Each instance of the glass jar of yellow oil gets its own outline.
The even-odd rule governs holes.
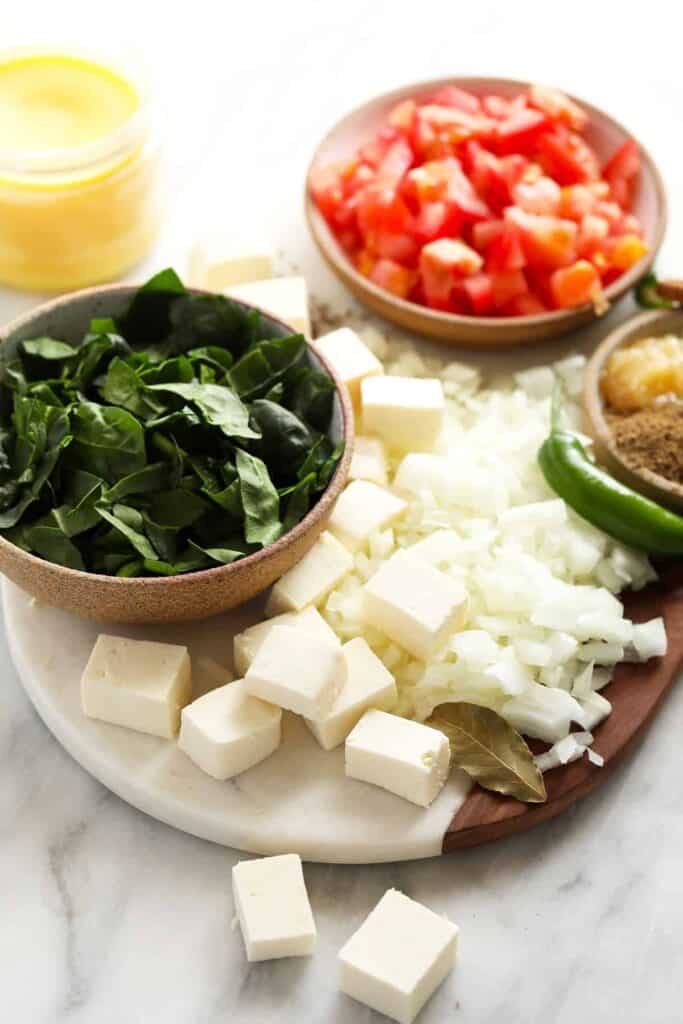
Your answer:
[[[57,292],[113,280],[143,258],[154,239],[158,225],[158,146],[151,129],[149,103],[141,84],[112,64],[84,56],[43,51],[0,53],[0,282],[20,289]]]

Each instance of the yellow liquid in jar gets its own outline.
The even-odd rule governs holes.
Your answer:
[[[156,162],[144,126],[122,138],[142,104],[135,85],[110,68],[86,59],[65,55],[37,54],[0,60],[0,281],[17,287],[43,291],[60,291],[113,279],[143,257],[155,235],[158,221],[155,198]]]

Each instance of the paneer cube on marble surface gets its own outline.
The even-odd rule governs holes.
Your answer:
[[[394,678],[363,638],[357,637],[344,644],[342,649],[347,668],[347,679],[328,714],[317,722],[306,719],[306,723],[324,750],[331,750],[343,743],[349,733],[368,709],[375,708],[391,710],[397,701],[397,691]]]
[[[360,927],[347,942],[339,954],[339,983],[341,991],[401,1024],[412,1024],[424,1005],[453,969],[457,952],[458,928],[450,921],[394,889],[389,889]]]
[[[187,648],[179,645],[137,640],[100,633],[81,677],[81,696],[83,711],[87,716],[164,738],[172,738],[178,733],[181,709],[192,699],[192,678],[190,658]]]
[[[368,710],[347,737],[345,751],[346,776],[378,786],[423,807],[429,806],[443,788],[450,770],[450,745],[445,734],[429,726],[378,710]]]
[[[347,678],[347,668],[341,645],[315,633],[291,626],[275,626],[266,636],[249,668],[245,677],[246,689],[253,696],[317,721],[329,714]]]
[[[215,689],[187,705],[182,711],[179,746],[198,767],[214,778],[224,780],[235,776],[259,763],[272,754],[280,745],[282,712],[280,708],[251,696],[247,691],[244,680],[237,680]]]
[[[234,900],[248,961],[253,962],[290,957],[308,956],[314,952],[316,943],[316,928],[304,880],[301,858],[294,854],[282,855],[238,862],[233,868],[232,876]]]

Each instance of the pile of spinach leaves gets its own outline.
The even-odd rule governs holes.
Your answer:
[[[329,376],[309,367],[303,335],[278,337],[261,316],[221,296],[190,294],[172,270],[164,270],[138,290],[121,318],[94,320],[78,345],[43,336],[0,348],[0,534],[13,543],[45,559],[79,570],[125,577],[171,575],[224,565],[270,544],[300,521],[328,484],[342,452],[327,436],[335,387]]]

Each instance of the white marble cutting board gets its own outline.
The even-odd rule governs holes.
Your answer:
[[[431,808],[424,810],[377,788],[345,778],[343,746],[332,752],[324,752],[298,717],[285,714],[282,746],[272,757],[234,779],[219,782],[200,771],[174,743],[87,718],[80,711],[79,679],[98,633],[105,632],[137,638],[187,644],[193,657],[209,656],[224,665],[230,665],[233,633],[259,618],[260,604],[197,623],[143,627],[96,623],[34,602],[27,594],[3,578],[2,587],[4,618],[12,658],[25,688],[42,719],[63,746],[93,776],[131,805],[181,830],[224,845],[262,854],[297,852],[306,860],[330,863],[367,863],[417,859],[439,855],[445,830],[470,787],[466,777],[457,772]]]

